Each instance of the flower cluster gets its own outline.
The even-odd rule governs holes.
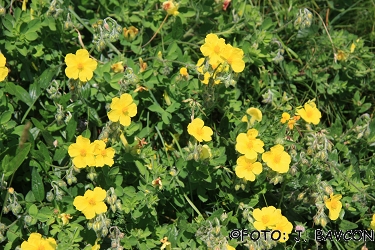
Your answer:
[[[242,49],[236,48],[229,44],[226,44],[224,39],[219,37],[214,34],[208,34],[205,39],[205,43],[200,47],[202,53],[205,57],[198,60],[197,65],[197,70],[200,76],[200,79],[203,84],[209,84],[211,79],[213,84],[218,84],[223,81],[227,83],[232,84],[231,76],[229,73],[229,68],[231,68],[235,73],[239,73],[243,71],[245,67],[245,63],[243,60],[244,53]]]
[[[125,93],[120,96],[120,98],[116,97],[113,98],[110,107],[111,109],[108,115],[109,120],[113,122],[117,122],[119,121],[121,125],[125,126],[129,126],[131,123],[131,117],[134,117],[137,113],[137,106],[133,101],[133,97],[129,94]]]
[[[0,81],[3,81],[6,77],[8,74],[8,68],[4,65],[6,65],[6,60],[5,56],[1,53],[0,54]]]
[[[57,244],[55,240],[56,239],[51,238],[51,237],[46,239],[42,238],[42,235],[38,233],[31,233],[27,241],[24,241],[21,245],[21,250],[38,250],[42,249],[47,250],[54,250],[57,248]]]
[[[106,191],[99,187],[95,187],[94,190],[87,190],[84,195],[85,196],[78,196],[74,199],[73,204],[77,210],[81,211],[81,212],[85,215],[86,219],[91,219],[95,217],[95,216],[99,214],[104,213],[107,211],[107,207],[104,201],[107,195]]]
[[[89,52],[85,49],[78,49],[75,54],[70,53],[66,55],[65,60],[67,67],[65,71],[66,76],[75,80],[79,78],[81,82],[86,82],[90,80],[93,76],[93,73],[97,66],[97,62],[89,57]]]
[[[285,173],[289,170],[289,166],[291,162],[291,158],[289,154],[284,151],[284,147],[282,145],[278,144],[272,147],[269,151],[264,153],[264,148],[263,150],[264,142],[260,139],[256,138],[258,135],[258,130],[252,128],[247,131],[247,133],[241,133],[237,136],[235,148],[240,153],[245,155],[241,156],[237,159],[237,166],[235,170],[236,174],[239,178],[243,178],[248,181],[255,181],[255,175],[259,175],[262,171],[262,163],[257,162],[258,154],[262,154],[262,160],[273,170],[279,173]],[[250,122],[245,114],[241,121],[246,122],[251,126],[257,121],[260,122],[262,119],[262,113],[259,109],[251,107],[245,112],[251,117]],[[282,120],[284,123],[290,118],[290,114],[284,113]]]
[[[73,158],[73,164],[78,168],[84,168],[87,166],[91,166],[102,167],[105,165],[112,166],[114,163],[113,158],[115,154],[115,150],[111,147],[107,148],[105,143],[101,140],[95,140],[92,144],[89,139],[85,138],[82,136],[78,136],[75,143],[71,144],[68,149],[69,156]]]
[[[330,198],[325,198],[324,201],[325,205],[328,209],[329,211],[329,215],[328,215],[331,220],[336,220],[339,216],[340,212],[342,208],[342,204],[340,201],[340,200],[342,197],[343,196],[339,194],[333,195],[333,193],[331,193],[330,196]]]
[[[290,114],[286,112],[285,111],[282,115],[282,117],[280,121],[280,122],[284,124],[284,123],[288,123],[287,124],[290,130],[293,130],[294,126],[296,123],[300,118],[300,116],[294,116],[291,118]]]
[[[269,207],[264,207],[261,209],[258,208],[253,210],[253,216],[255,220],[255,222],[253,222],[254,227],[258,230],[267,230],[265,229],[273,230],[277,230],[281,232],[281,236],[279,240],[281,242],[285,242],[289,239],[289,235],[292,231],[293,227],[292,223],[290,223],[286,217],[281,215],[281,210],[276,208],[272,206],[267,206]]]

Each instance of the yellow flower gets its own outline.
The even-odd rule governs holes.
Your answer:
[[[95,187],[93,191],[91,190],[87,190],[84,195],[85,196],[77,196],[74,200],[73,204],[77,210],[81,211],[84,215],[85,215],[86,219],[90,219],[95,218],[96,214],[100,214],[105,212],[107,211],[107,207],[104,202],[104,200],[106,197],[106,191],[99,187]]]
[[[4,55],[1,52],[0,54],[0,81],[3,81],[6,77],[8,74],[8,69],[9,68],[5,67],[6,63],[6,59]]]
[[[197,63],[196,65],[197,69],[197,71],[201,74],[203,74],[203,70],[204,66],[203,63],[205,62],[205,58],[200,58]]]
[[[91,250],[100,250],[100,244],[98,244],[98,240],[99,240],[98,238],[95,242],[94,246],[92,246]]]
[[[95,145],[90,143],[90,140],[81,135],[76,138],[76,143],[71,144],[68,149],[69,156],[73,158],[73,164],[78,168],[84,168],[87,166],[95,166],[95,160],[94,153]]]
[[[139,72],[141,73],[145,71],[147,68],[147,63],[142,60],[144,59],[140,58],[139,57],[140,71]]]
[[[243,71],[245,67],[245,63],[243,60],[244,53],[242,49],[232,47],[230,44],[227,44],[224,50],[225,52],[222,56],[231,67],[234,72],[238,73]]]
[[[56,239],[50,238],[46,239],[42,238],[42,235],[38,233],[31,233],[27,241],[24,241],[21,245],[21,250],[54,250],[57,248],[57,244],[55,240]]]
[[[339,216],[342,206],[342,202],[341,204],[340,200],[342,197],[343,196],[339,194],[333,195],[333,193],[331,193],[330,196],[330,198],[325,198],[325,202],[324,200],[325,205],[329,210],[329,218],[332,220],[336,220]]]
[[[163,244],[160,249],[163,250],[161,249],[165,249],[170,250],[171,248],[171,243],[169,242],[167,237],[165,237],[159,241],[162,243],[163,243]]]
[[[236,250],[236,249],[228,244],[226,244],[226,250]]]
[[[293,130],[294,126],[294,125],[296,122],[297,121],[293,119],[288,121],[288,126],[290,130]]]
[[[194,137],[197,141],[202,142],[203,140],[206,141],[210,141],[212,140],[211,135],[212,137],[213,133],[212,129],[206,126],[204,126],[204,122],[200,118],[196,118],[188,125],[187,129],[188,133]]]
[[[247,131],[247,134],[243,133],[241,133],[237,136],[236,141],[237,142],[235,147],[238,152],[245,155],[246,158],[251,159],[257,158],[257,153],[263,153],[264,151],[263,147],[264,145],[263,141],[260,140],[255,138],[258,136],[258,131],[255,129],[251,129]]]
[[[120,62],[118,62],[114,64],[111,65],[111,69],[116,73],[119,73],[124,72],[124,68],[123,63],[121,60]]]
[[[63,223],[63,225],[67,225],[68,224],[70,219],[72,219],[72,216],[69,214],[67,214],[63,213],[59,215],[59,219],[60,217]]]
[[[134,117],[137,113],[137,107],[135,103],[133,103],[133,99],[131,95],[126,93],[120,96],[120,98],[116,97],[112,99],[112,102],[110,106],[111,110],[108,114],[109,121],[116,122],[120,121],[120,124],[124,126],[129,126],[131,123],[131,117]]]
[[[285,216],[281,216],[281,218],[278,223],[274,226],[269,227],[274,231],[277,230],[281,232],[281,236],[279,240],[281,242],[285,242],[289,239],[289,235],[292,231],[293,229],[293,225],[288,220]]]
[[[248,109],[247,109],[246,113],[250,115],[251,116],[250,123],[252,125],[253,125],[255,121],[261,122],[262,118],[262,112],[257,108],[252,107]]]
[[[105,165],[112,166],[114,163],[113,158],[115,154],[115,151],[112,147],[106,148],[106,144],[101,140],[95,140],[93,144],[95,145],[95,151],[94,149],[95,159],[95,165],[98,167],[102,167]]]
[[[273,205],[268,207],[264,207],[260,210],[259,208],[253,210],[253,216],[256,221],[253,223],[254,227],[258,230],[265,230],[266,228],[270,228],[274,226],[280,222],[282,218],[281,211],[280,209],[276,209]]]
[[[70,53],[66,55],[65,60],[67,67],[65,71],[66,76],[73,79],[80,79],[80,81],[85,82],[89,80],[93,77],[93,73],[97,66],[97,62],[89,57],[89,52],[85,49],[78,49],[75,54]]]
[[[290,115],[288,113],[284,112],[282,115],[282,117],[280,121],[280,122],[284,124],[285,123],[289,120],[290,120]]]
[[[212,156],[211,150],[208,145],[203,145],[200,152],[200,159],[203,160],[211,158]]]
[[[353,42],[351,45],[350,49],[350,53],[353,53],[356,47],[355,43]]]
[[[123,29],[123,34],[124,38],[128,41],[130,41],[134,40],[135,37],[138,33],[138,29],[136,27],[132,26],[130,26],[128,30],[125,26]]]
[[[258,162],[256,162],[256,158],[252,159],[249,159],[244,156],[240,156],[237,160],[237,166],[235,169],[236,175],[240,178],[244,178],[249,181],[254,181],[255,179],[255,175],[259,175],[262,171],[262,164]]]
[[[167,13],[168,15],[172,15],[177,16],[179,14],[178,9],[178,4],[173,1],[165,1],[163,4],[163,8]]]
[[[338,51],[336,55],[336,59],[339,61],[346,61],[348,57],[347,53],[343,52],[345,51],[339,50]]]
[[[248,122],[248,119],[246,115],[244,115],[241,120],[241,122]]]
[[[320,121],[321,116],[321,112],[316,108],[316,106],[315,102],[311,101],[304,104],[304,108],[300,107],[301,108],[297,108],[297,110],[296,114],[300,116],[304,120],[308,123],[312,123],[315,125],[317,125]]]
[[[282,145],[278,144],[274,146],[273,146],[270,151],[265,152],[262,156],[262,159],[267,165],[269,167],[273,170],[280,173],[285,173],[289,170],[289,166],[291,161],[291,157],[288,153],[284,151],[284,147]]]
[[[211,64],[218,64],[224,61],[222,58],[224,53],[226,53],[225,48],[226,50],[225,42],[226,41],[222,38],[219,39],[217,35],[213,34],[208,34],[205,39],[205,43],[199,48],[204,56],[208,56],[210,61],[208,62]]]
[[[204,79],[200,81],[202,82],[202,83],[207,85],[209,82],[211,76],[209,72],[206,72],[204,75]]]
[[[184,67],[180,68],[180,71],[179,71],[181,75],[181,76],[186,77],[190,76],[189,75],[186,67]]]
[[[371,223],[370,224],[371,229],[374,230],[375,230],[375,214],[373,214]]]

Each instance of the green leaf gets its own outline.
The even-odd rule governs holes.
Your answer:
[[[67,125],[66,131],[67,137],[67,141],[71,141],[73,138],[74,137],[77,126],[77,119],[74,117],[72,117]]]
[[[345,231],[354,229],[358,228],[358,225],[357,224],[346,220],[342,220],[339,225],[339,227],[340,229]]]
[[[7,154],[4,158],[2,162],[2,169],[5,179],[15,173],[16,171],[26,158],[30,150],[31,146],[31,144],[29,143],[25,143],[22,148],[19,148],[15,157],[11,160],[10,159],[10,158]]]
[[[37,169],[38,168],[33,167],[32,172],[32,179],[31,183],[32,187],[31,188],[35,197],[36,201],[37,201],[41,202],[44,198],[45,194],[44,186],[42,178],[39,173]]]
[[[6,111],[0,115],[0,123],[1,125],[6,123],[11,119],[12,113],[11,111]]]
[[[27,104],[28,106],[32,106],[33,102],[32,98],[31,98],[29,93],[23,88],[22,87],[11,82],[8,82],[6,85],[6,91],[12,95],[14,95],[20,100]]]
[[[37,39],[38,38],[38,34],[35,32],[30,32],[25,34],[25,38],[29,41],[33,41]]]
[[[362,105],[359,111],[359,113],[362,113],[366,111],[370,108],[371,108],[371,103],[366,103]]]
[[[28,211],[29,215],[34,216],[36,216],[38,213],[38,209],[36,205],[34,204],[33,204],[29,207]]]
[[[175,22],[173,23],[172,30],[172,37],[177,40],[181,38],[182,38],[182,37],[184,33],[182,22],[180,17],[177,16],[175,19]]]

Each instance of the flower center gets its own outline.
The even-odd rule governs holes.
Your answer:
[[[95,206],[96,204],[96,202],[94,198],[90,198],[92,199],[89,199],[88,203],[92,206]]]
[[[80,154],[82,157],[85,157],[87,152],[86,153],[86,149],[81,149]]]
[[[275,155],[274,158],[274,163],[280,163],[281,159],[281,155]]]
[[[85,67],[84,66],[82,63],[78,63],[77,65],[77,69],[80,70],[81,70]]]
[[[313,117],[313,111],[311,110],[310,110],[306,111],[307,118],[308,117]]]
[[[38,246],[37,250],[45,250],[45,247],[43,245],[39,245],[41,246]]]
[[[264,225],[268,224],[268,223],[270,219],[268,215],[264,215],[264,217],[263,215],[261,220]]]
[[[247,165],[246,168],[247,171],[251,171],[252,173],[253,167],[253,163],[252,165],[251,163]]]
[[[338,206],[338,202],[334,200],[331,202],[331,207],[332,209],[336,209]]]
[[[106,156],[106,150],[102,150],[100,154],[104,157]]]
[[[128,114],[128,107],[124,107],[122,110],[122,113],[127,116]]]
[[[200,128],[196,130],[197,135],[202,136],[203,134],[203,130],[204,129]]]
[[[214,47],[214,52],[217,54],[219,54],[221,50],[221,47],[217,45]]]
[[[254,145],[253,146],[253,141],[251,140],[249,140],[247,144],[247,148],[249,149],[253,149]]]

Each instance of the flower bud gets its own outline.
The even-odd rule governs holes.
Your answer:
[[[24,221],[27,226],[30,226],[32,222],[33,218],[29,215],[27,215],[24,217]]]
[[[107,236],[108,232],[108,229],[105,227],[103,227],[101,231],[101,235],[103,238]]]
[[[18,203],[11,205],[11,210],[14,215],[17,215],[21,212],[22,208]]]
[[[4,16],[6,13],[6,9],[4,7],[0,6],[0,16]]]
[[[97,177],[97,173],[93,172],[89,172],[87,175],[87,177],[89,180],[94,181],[96,178]]]
[[[92,225],[92,229],[96,232],[100,231],[102,228],[102,223],[99,221],[95,221]]]
[[[10,208],[9,204],[8,206],[3,207],[3,213],[5,214],[9,213],[10,209]]]

